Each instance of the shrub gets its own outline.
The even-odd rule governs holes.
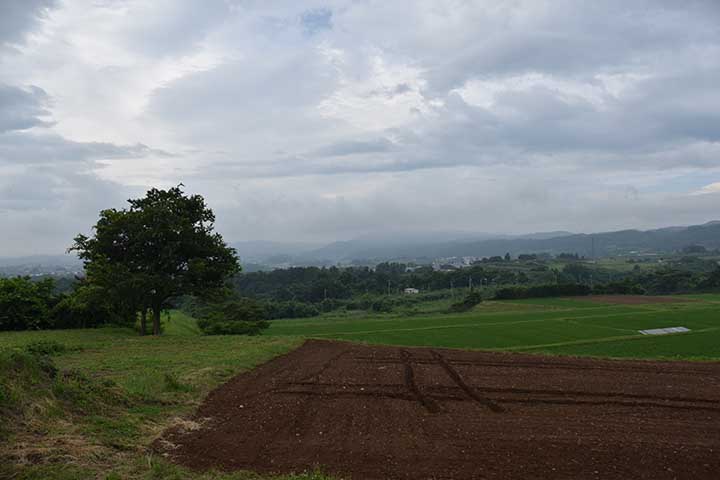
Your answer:
[[[305,318],[317,316],[321,313],[318,308],[311,304],[295,301],[273,302],[272,301],[265,304],[266,314],[266,319],[295,318]],[[323,311],[328,311],[330,310],[325,310],[326,306],[323,302]],[[331,309],[329,305],[326,308]]]
[[[265,321],[248,322],[244,321],[220,321],[216,320],[200,319],[197,324],[204,334],[209,335],[251,335],[249,336],[259,335],[265,329],[269,327],[269,322]]]
[[[222,335],[226,334],[243,335],[259,335],[262,330],[267,328],[270,324],[266,321],[267,312],[262,304],[251,298],[241,298],[206,307],[198,321],[199,328],[207,335]]]
[[[56,341],[48,340],[40,340],[42,341],[33,342],[25,346],[24,349],[28,353],[36,355],[52,355],[65,352],[69,349],[65,345],[60,343]]]
[[[53,293],[54,283],[52,279],[46,279],[39,282],[33,282],[27,277],[17,277],[15,278],[0,278],[0,330],[36,330],[50,327],[50,320],[49,311],[55,301]]]
[[[714,291],[720,289],[720,267],[718,267],[704,278],[700,283],[699,287],[704,290]]]
[[[380,297],[372,302],[370,307],[373,312],[382,313],[388,313],[393,311],[393,301],[386,297]]]
[[[81,285],[73,292],[63,297],[51,311],[50,314],[54,328],[66,329],[73,328],[94,328],[102,325],[117,324],[127,325],[131,321],[124,318],[118,313],[122,311],[122,307],[111,302],[103,289],[97,286]]]
[[[450,312],[463,312],[471,310],[474,307],[482,302],[482,294],[478,291],[470,291],[462,301],[452,304],[450,308]]]
[[[611,282],[606,284],[595,286],[592,293],[601,294],[636,295],[643,295],[647,293],[647,290],[641,285],[628,280],[621,282]]]

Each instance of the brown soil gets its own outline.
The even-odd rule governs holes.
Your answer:
[[[606,304],[624,304],[628,305],[643,304],[655,304],[678,303],[684,303],[696,301],[697,300],[686,298],[656,296],[633,295],[589,295],[591,296],[571,297],[574,299]]]
[[[418,348],[377,347],[327,341],[309,341],[302,347],[238,377],[211,393],[192,420],[204,425],[198,429],[170,429],[154,447],[183,465],[198,469],[250,470],[279,473],[300,472],[317,467],[346,479],[720,479],[720,363],[618,361]]]

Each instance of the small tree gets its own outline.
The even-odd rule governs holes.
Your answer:
[[[31,330],[49,328],[49,311],[54,302],[53,290],[55,282],[49,278],[35,283],[28,277],[19,277],[15,278],[0,278],[0,330]]]
[[[151,189],[144,198],[129,200],[130,208],[121,210],[112,209],[101,211],[93,236],[78,235],[71,249],[84,260],[88,283],[100,286],[115,299],[119,308],[136,316],[139,311],[142,319],[149,308],[152,313],[154,335],[159,334],[161,313],[168,299],[182,295],[204,296],[222,288],[228,277],[240,270],[235,250],[226,245],[220,234],[214,232],[214,215],[200,195],[186,196],[179,186],[167,190]]]

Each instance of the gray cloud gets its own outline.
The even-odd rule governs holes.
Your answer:
[[[32,29],[45,12],[56,4],[56,0],[3,0],[0,12],[0,47],[3,45],[21,43],[28,31]]]
[[[124,207],[127,197],[141,195],[142,189],[122,186],[113,182],[102,180],[90,173],[78,173],[57,168],[45,168],[41,170],[28,170],[10,175],[3,174],[0,183],[0,221],[3,225],[3,237],[0,243],[0,256],[23,254],[62,253],[69,247],[75,235],[79,233],[90,233],[90,226],[96,223],[100,209]]]
[[[26,89],[0,84],[0,133],[15,130],[23,130],[38,126],[47,126],[51,123],[41,118],[50,116],[49,105],[49,98],[46,92],[38,87],[31,86]]]
[[[313,155],[320,157],[343,156],[362,154],[383,153],[393,150],[393,143],[384,138],[369,140],[351,140],[339,142],[323,147],[313,152]]]
[[[117,145],[99,142],[74,142],[54,134],[42,133],[11,132],[11,133],[0,134],[0,164],[43,165],[65,163],[85,163],[100,160],[108,160],[134,158],[142,158],[150,156],[172,156],[172,154],[161,150],[153,149],[143,144],[127,145]]]
[[[301,14],[300,21],[305,33],[309,35],[313,35],[323,30],[327,30],[332,28],[332,11],[326,8],[316,8],[318,9],[307,10]]]

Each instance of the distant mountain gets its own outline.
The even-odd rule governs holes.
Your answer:
[[[585,256],[605,256],[632,253],[669,253],[690,245],[701,245],[711,249],[720,248],[720,222],[713,222],[708,224],[684,227],[672,227],[645,231],[629,230],[591,234],[577,234],[548,238],[495,240],[467,243],[460,245],[438,245],[431,248],[433,255],[438,257],[451,256],[485,256],[502,255],[507,252],[513,255],[524,253],[547,253],[556,254],[564,252],[575,253]]]
[[[298,258],[302,261],[321,260],[331,262],[367,259],[403,258],[408,255],[415,257],[413,253],[429,246],[465,242],[481,241],[496,238],[504,238],[504,235],[485,233],[453,232],[397,232],[387,231],[380,234],[364,235],[348,241],[338,241],[317,249],[305,253]]]
[[[245,241],[229,244],[235,248],[242,262],[251,261],[255,261],[260,262],[265,261],[269,258],[283,256],[292,257],[318,248],[320,244],[294,242],[294,243],[289,242],[257,241]]]
[[[331,262],[350,261],[360,259],[377,261],[398,260],[429,260],[438,258],[470,256],[481,257],[509,254],[514,256],[523,253],[545,253],[556,254],[564,252],[575,253],[586,257],[648,252],[659,253],[677,251],[689,245],[701,245],[711,249],[720,248],[720,220],[701,225],[677,227],[669,227],[646,231],[628,230],[590,234],[575,234],[563,231],[537,233],[517,236],[505,235],[477,234],[479,238],[470,240],[466,238],[443,241],[431,241],[421,238],[402,238],[390,237],[385,240],[361,238],[343,242],[335,242],[325,247],[308,252],[300,256],[299,260],[323,260]]]
[[[522,235],[508,237],[510,238],[527,239],[531,239],[542,240],[573,235],[573,232],[563,231],[554,231],[550,232],[541,232]]]
[[[324,246],[310,243],[294,242],[250,241],[232,243],[247,271],[293,264],[300,265],[330,265],[342,262],[420,261],[425,262],[448,257],[488,257],[509,253],[514,256],[524,253],[576,253],[585,257],[638,253],[659,253],[674,252],[691,245],[701,245],[709,249],[720,249],[720,221],[711,221],[701,225],[668,227],[645,231],[627,230],[589,234],[577,234],[564,231],[541,232],[522,235],[462,232],[395,232],[391,230],[380,234],[364,235],[351,240],[334,242]],[[22,257],[0,257],[0,275],[56,273],[80,271],[82,262],[75,255],[39,255]]]
[[[319,261],[323,260],[330,263],[342,261],[363,260],[371,261],[394,260],[429,260],[439,257],[438,253],[443,253],[443,256],[466,256],[474,254],[454,254],[444,255],[448,252],[465,251],[467,245],[481,244],[493,241],[503,243],[512,240],[533,240],[553,238],[565,235],[571,235],[570,232],[558,231],[556,232],[543,232],[521,235],[515,235],[484,233],[454,232],[414,233],[403,232],[359,237],[352,240],[335,242],[321,248],[307,252],[299,257],[299,261]]]

